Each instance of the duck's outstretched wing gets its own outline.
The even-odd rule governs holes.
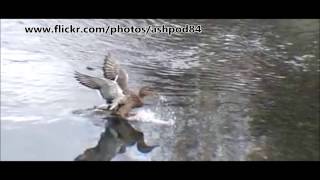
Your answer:
[[[116,60],[116,59],[112,58],[110,53],[105,57],[103,67],[103,72],[104,76],[106,79],[115,80],[117,76],[117,80],[116,80],[121,89],[126,92],[127,91],[128,83],[128,75],[126,71],[120,67],[120,66]]]
[[[75,71],[74,76],[79,83],[89,88],[94,89],[99,89],[105,84],[107,84],[107,81],[105,81],[102,79],[79,73],[80,72]]]
[[[116,83],[108,79],[103,79],[95,77],[90,76],[88,75],[82,74],[76,71],[74,76],[80,84],[81,84],[89,88],[99,90],[101,95],[106,99],[111,99],[115,98],[119,96],[120,93],[120,96],[122,92],[119,92],[119,88],[115,87],[118,85]]]

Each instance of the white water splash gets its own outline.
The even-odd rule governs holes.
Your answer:
[[[166,102],[167,100],[168,99],[164,96],[160,95],[159,98],[160,102]]]
[[[142,153],[138,151],[136,145],[134,145],[134,146],[126,148],[126,152],[123,154],[119,154],[115,156],[115,157],[110,160],[113,161],[151,161],[151,153]]]
[[[156,116],[156,114],[149,109],[142,109],[144,110],[139,110],[135,116],[127,118],[131,121],[135,121],[146,122],[154,123],[158,124],[169,125],[169,126],[174,125],[174,121],[171,119],[164,121],[166,120],[162,120]]]

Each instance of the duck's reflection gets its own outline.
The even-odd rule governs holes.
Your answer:
[[[104,118],[108,121],[104,132],[101,134],[100,139],[96,147],[90,148],[84,151],[84,153],[75,158],[75,161],[109,161],[119,153],[124,153],[127,146],[132,146],[137,144],[137,148],[140,152],[144,153],[148,153],[152,151],[156,147],[159,145],[152,146],[148,146],[144,141],[144,134],[141,132],[133,128],[127,120],[116,116]]]

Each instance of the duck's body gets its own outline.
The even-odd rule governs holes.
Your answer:
[[[112,104],[108,107],[111,111],[112,110],[122,103],[126,100],[126,96],[124,94],[122,90],[119,86],[116,81],[113,81],[109,79],[105,79],[94,77],[76,72],[75,73],[75,77],[78,81],[81,84],[89,88],[93,89],[98,90],[101,96],[106,100],[107,104]]]
[[[145,87],[147,86],[141,88],[138,93],[137,93],[133,91],[128,88],[128,76],[127,72],[118,65],[116,60],[112,58],[110,54],[104,59],[103,73],[105,78],[107,79],[116,81],[123,92],[126,96],[126,98],[124,102],[115,109],[114,108],[113,114],[121,116],[123,118],[130,116],[129,112],[134,108],[140,107],[143,106],[143,98],[146,96],[154,94],[153,90],[149,87]]]
[[[113,110],[113,114],[119,115],[124,118],[129,116],[129,112],[134,108],[143,106],[143,97],[153,94],[153,90],[146,86],[141,88],[138,93],[133,91],[128,88],[128,75],[126,71],[120,67],[120,66],[114,58],[113,59],[109,53],[104,60],[103,69],[102,67],[104,78],[100,78],[94,77],[79,73],[80,72],[75,72],[75,78],[83,85],[92,89],[98,90],[102,97],[106,100],[107,104],[111,104],[111,106],[108,105],[105,109],[105,106],[98,108],[104,110]]]
[[[134,113],[130,114],[129,113],[133,108],[142,107],[143,105],[143,101],[140,97],[135,94],[131,93],[133,94],[128,95],[128,97],[125,102],[112,112],[112,114],[120,116],[123,118],[125,118],[134,115]]]

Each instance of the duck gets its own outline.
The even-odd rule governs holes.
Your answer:
[[[129,113],[134,108],[141,107],[144,105],[143,101],[145,97],[157,94],[151,87],[147,86],[142,86],[137,93],[133,91],[128,88],[128,74],[125,69],[121,67],[116,59],[109,53],[105,58],[102,69],[104,78],[100,78],[91,76],[84,74],[75,71],[74,76],[79,83],[89,88],[93,89],[98,90],[101,96],[106,100],[107,106],[100,106],[96,109],[105,110],[111,110],[113,115],[117,115],[124,118],[135,115],[135,113]]]
[[[157,94],[153,88],[149,86],[144,86],[140,88],[137,93],[128,88],[128,81],[129,77],[128,74],[125,69],[122,68],[119,64],[117,60],[109,53],[108,54],[104,59],[103,68],[103,74],[105,78],[110,80],[116,82],[122,90],[124,94],[126,97],[124,101],[112,111],[112,115],[117,115],[123,118],[136,115],[134,114],[136,113],[130,113],[130,111],[134,108],[142,107],[144,104],[144,98],[148,96],[156,95]]]
[[[114,80],[107,79],[95,77],[80,73],[77,71],[75,71],[74,76],[77,81],[81,84],[89,88],[93,89],[98,90],[101,96],[106,100],[107,106],[108,107],[103,106],[103,107],[100,106],[100,108],[104,108],[111,110],[115,109],[118,105],[124,102],[125,102],[126,98],[127,98],[122,89],[117,82],[117,78]]]

